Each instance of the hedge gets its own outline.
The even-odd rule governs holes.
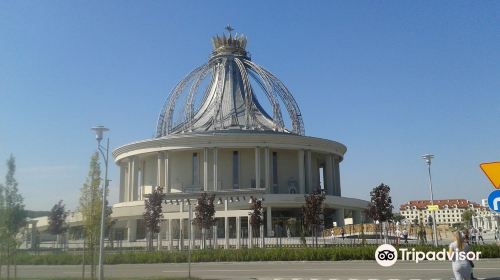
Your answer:
[[[235,262],[258,261],[330,261],[353,260],[374,260],[374,253],[377,246],[360,246],[358,247],[333,247],[311,248],[277,248],[231,249],[227,250],[223,249],[216,249],[198,250],[192,251],[191,258],[191,262]],[[131,264],[154,263],[183,263],[188,261],[188,251],[155,251],[153,252],[134,252],[112,253],[105,255],[105,264]],[[26,253],[19,253],[17,256],[17,264],[34,265],[74,265],[82,263],[82,255],[77,253],[57,253],[34,255]],[[496,245],[475,245],[472,250],[482,252],[481,258],[500,258],[500,247]],[[437,248],[430,246],[413,246],[417,250],[428,252]],[[441,246],[438,250],[448,247]],[[87,256],[86,260],[88,263],[89,259]]]

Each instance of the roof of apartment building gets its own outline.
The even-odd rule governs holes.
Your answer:
[[[456,206],[458,208],[468,208],[471,204],[473,208],[485,208],[479,204],[475,202],[464,199],[443,199],[439,200],[434,200],[434,205],[438,205],[440,209],[446,206],[453,208]],[[412,200],[408,202],[400,205],[400,210],[406,210],[408,206],[412,207],[413,206],[420,210],[422,209],[426,209],[428,205],[432,205],[430,200]]]

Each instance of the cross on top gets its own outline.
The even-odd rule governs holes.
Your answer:
[[[230,27],[232,26],[228,24],[225,28],[229,33],[231,36],[231,32],[234,31],[234,28]]]

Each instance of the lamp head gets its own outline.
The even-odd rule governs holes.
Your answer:
[[[96,139],[99,143],[103,138],[103,136],[104,132],[109,131],[109,129],[103,126],[99,125],[94,127],[90,129],[94,131],[95,131],[96,135]]]
[[[429,166],[431,163],[431,161],[434,157],[434,155],[430,154],[426,154],[422,156],[422,160],[423,158]]]

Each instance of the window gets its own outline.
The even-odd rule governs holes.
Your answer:
[[[238,151],[233,151],[233,158],[232,171],[232,175],[233,189],[238,189],[239,187],[239,155]]]
[[[199,166],[198,153],[193,153],[192,158],[192,184],[195,185],[199,185]]]

